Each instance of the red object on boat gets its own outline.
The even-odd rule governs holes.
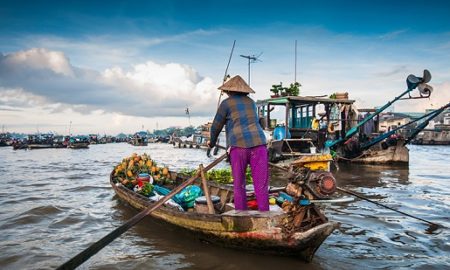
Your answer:
[[[258,210],[258,205],[256,200],[249,200],[251,201],[247,201],[247,207],[252,210]]]
[[[150,175],[146,173],[143,173],[139,174],[137,178],[138,182],[138,186],[141,187],[147,182],[150,182]]]
[[[321,175],[320,176],[319,185],[318,185],[320,194],[321,193],[327,195],[333,194],[336,190],[336,181],[334,177],[329,173],[325,173]]]

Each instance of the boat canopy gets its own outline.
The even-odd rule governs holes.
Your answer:
[[[269,104],[279,105],[283,105],[287,103],[298,105],[302,105],[325,104],[333,104],[337,103],[344,104],[352,104],[356,101],[355,100],[345,99],[333,99],[325,97],[305,96],[288,96],[284,97],[272,98],[263,100],[259,100],[256,102],[258,106],[263,106]]]
[[[292,128],[310,129],[311,125],[312,119],[317,118],[316,111],[316,105],[324,105],[326,113],[329,115],[329,111],[332,106],[336,106],[340,107],[344,105],[349,106],[351,105],[356,101],[348,99],[335,99],[324,96],[316,97],[318,96],[287,96],[283,97],[279,97],[256,101],[260,115],[265,117],[270,130],[276,127],[276,122],[271,121],[270,111],[272,106],[282,106],[286,107],[285,122],[289,124],[285,129]],[[288,133],[286,129],[286,134]]]

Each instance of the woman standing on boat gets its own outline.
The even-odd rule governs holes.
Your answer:
[[[269,211],[268,192],[268,155],[266,145],[266,139],[258,118],[256,104],[248,95],[250,93],[255,93],[245,81],[238,75],[226,81],[219,89],[223,91],[229,96],[220,105],[216,114],[210,130],[210,141],[207,145],[212,148],[216,145],[217,139],[224,125],[226,130],[227,144],[230,148],[230,159],[234,184],[234,202],[236,210],[247,210],[246,183],[246,168],[250,164],[253,183],[259,211]]]

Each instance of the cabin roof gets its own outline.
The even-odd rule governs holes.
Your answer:
[[[257,105],[274,104],[278,104],[283,105],[289,102],[289,103],[298,105],[325,104],[333,104],[337,103],[346,104],[352,104],[356,101],[355,100],[345,99],[333,99],[325,97],[305,96],[288,96],[284,97],[280,97],[261,100],[256,101]]]

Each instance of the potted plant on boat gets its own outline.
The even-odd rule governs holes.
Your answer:
[[[282,87],[281,90],[281,96],[285,97],[283,96],[287,96],[291,95],[289,93],[289,88],[285,87]]]
[[[291,83],[289,88],[286,88],[286,93],[287,91],[288,96],[298,96],[300,92],[300,88],[301,84],[297,82],[293,83]]]
[[[275,98],[280,96],[280,94],[279,94],[282,89],[282,84],[280,81],[280,84],[276,85],[272,85],[272,88],[269,90],[274,94],[270,96],[272,97],[270,98]]]
[[[291,83],[289,87],[284,87],[282,86],[282,82],[279,83],[281,84],[273,85],[272,84],[272,88],[269,90],[275,94],[270,96],[273,98],[275,98],[281,96],[298,96],[300,92],[300,88],[301,84],[297,82],[293,83]]]

